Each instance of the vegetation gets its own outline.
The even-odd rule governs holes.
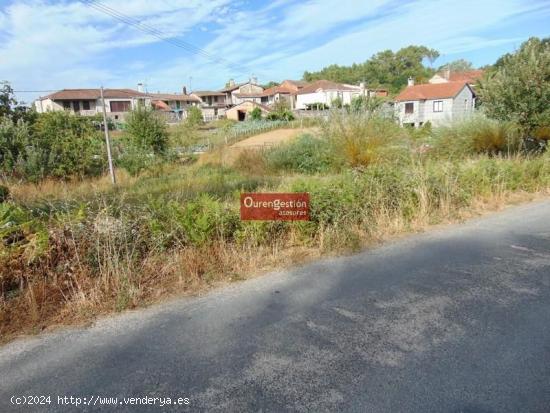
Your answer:
[[[191,127],[196,127],[202,124],[203,123],[203,119],[202,112],[199,107],[193,106],[192,106],[187,109],[187,113],[186,124]]]
[[[17,122],[5,116],[0,122],[0,166],[2,175],[22,178],[35,182],[48,177],[58,178],[94,176],[101,174],[104,170],[103,143],[101,134],[94,126],[91,119],[73,115],[67,112],[51,112],[40,115],[32,126],[21,118]]]
[[[469,71],[474,69],[473,65],[471,62],[464,59],[457,59],[459,60],[452,61],[445,64],[439,67],[438,71],[449,70],[452,72],[462,72]]]
[[[168,143],[168,133],[166,121],[160,117],[157,113],[152,110],[139,104],[135,109],[129,112],[126,118],[126,132],[131,138],[131,144],[141,151],[150,151],[157,155],[165,153]]]
[[[290,108],[289,103],[285,100],[279,100],[274,103],[272,112],[269,113],[265,118],[272,121],[276,120],[283,121],[291,121],[295,119],[295,117]]]
[[[529,199],[534,193],[550,194],[550,152],[530,151],[523,137],[532,135],[542,140],[548,134],[547,109],[539,100],[547,98],[546,66],[537,66],[546,59],[544,42],[531,41],[517,53],[538,67],[525,69],[514,54],[506,58],[481,88],[487,113],[442,127],[402,128],[380,109],[383,99],[362,97],[353,100],[349,108],[331,111],[327,119],[303,119],[290,125],[313,126],[308,133],[278,147],[244,151],[232,162],[204,155],[199,162],[178,162],[181,147],[188,151],[205,139],[222,150],[227,142],[288,124],[290,109],[282,101],[273,110],[277,120],[244,122],[218,121],[214,128],[191,113],[184,124],[168,129],[164,121],[142,107],[131,113],[127,130],[115,136],[114,151],[120,183],[113,189],[106,174],[102,133],[94,120],[62,112],[16,115],[14,100],[5,99],[0,124],[0,165],[2,176],[0,188],[0,336],[4,341],[19,333],[39,331],[47,325],[91,318],[99,314],[144,305],[167,295],[188,293],[280,265],[286,265],[329,252],[351,251],[403,232],[419,230],[428,225],[461,218],[483,210],[498,207],[512,199]],[[248,222],[239,220],[239,193],[248,191],[311,193],[310,222]],[[419,77],[432,73],[421,64],[423,59],[438,56],[434,50],[411,47],[395,53],[385,51],[354,70],[344,69],[338,76],[356,76],[368,70],[379,71],[380,85],[399,85],[413,70]],[[507,78],[523,103],[509,107],[511,115],[504,116],[500,82]],[[525,97],[520,96],[524,83],[540,79]]]
[[[250,113],[250,120],[254,121],[258,121],[262,119],[262,112],[260,108],[259,107],[255,107]]]
[[[499,62],[497,66],[481,84],[479,91],[483,109],[489,117],[500,120],[516,122],[522,129],[526,136],[550,137],[543,132],[550,124],[550,67],[550,39],[532,38],[524,43],[516,53],[507,55]]]
[[[331,65],[317,72],[304,72],[303,80],[310,81],[324,79],[344,83],[355,84],[367,80],[370,86],[388,88],[391,92],[396,93],[406,85],[408,77],[413,77],[419,83],[427,80],[434,74],[434,70],[424,65],[425,59],[432,63],[439,55],[438,51],[422,46],[409,46],[396,51],[386,50],[376,54],[363,63],[347,66]]]

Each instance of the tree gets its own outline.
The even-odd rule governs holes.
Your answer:
[[[166,121],[151,109],[147,108],[142,105],[138,105],[135,109],[129,112],[126,118],[127,132],[133,139],[132,143],[142,150],[151,151],[156,154],[164,154],[168,145],[168,133]]]
[[[201,125],[203,122],[203,118],[202,111],[196,106],[192,106],[187,109],[187,114],[186,123],[188,126],[195,127]]]
[[[262,119],[262,112],[260,108],[259,107],[255,107],[250,113],[250,119],[254,121],[257,121]]]
[[[408,77],[412,77],[419,82],[428,80],[436,71],[424,65],[424,59],[432,62],[439,56],[439,52],[424,46],[408,46],[397,51],[385,50],[374,55],[365,62],[348,66],[330,65],[317,72],[304,72],[303,80],[310,81],[325,79],[337,82],[355,84],[366,80],[370,86],[389,88],[393,92],[399,92],[407,83]]]
[[[267,89],[272,87],[277,86],[280,84],[274,81],[270,81],[267,83],[260,86],[264,89]]]
[[[25,106],[20,104],[15,98],[13,89],[8,81],[2,81],[0,84],[0,118],[5,116],[17,122],[20,118],[28,122],[33,122],[36,117],[36,113]]]
[[[471,62],[464,59],[459,59],[450,62],[444,65],[439,67],[439,71],[445,70],[449,70],[452,72],[462,72],[469,71],[474,69],[473,65]]]
[[[493,73],[489,74],[487,78],[480,82],[479,95],[482,102],[482,106],[488,116],[497,119],[516,122],[522,128],[526,135],[530,136],[540,128],[547,127],[550,123],[550,63],[550,44],[549,39],[541,40],[537,38],[532,38],[521,45],[520,49],[512,54],[505,55]]]

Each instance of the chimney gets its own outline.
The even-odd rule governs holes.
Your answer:
[[[143,83],[138,83],[137,86],[137,91],[141,93],[145,92],[144,91]]]
[[[414,79],[413,77],[409,77],[408,80],[408,86],[414,86],[415,82],[414,83]]]
[[[229,87],[233,87],[235,86],[235,82],[234,79],[230,79],[229,82]]]
[[[258,81],[257,82],[257,77],[251,77],[250,79],[250,83],[254,85],[257,85]]]
[[[183,86],[183,87],[182,91],[184,95],[187,95],[187,90],[186,86]]]
[[[450,75],[451,71],[449,66],[444,72],[444,77],[447,81],[448,80],[450,79]]]

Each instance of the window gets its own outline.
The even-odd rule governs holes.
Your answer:
[[[83,110],[90,110],[90,101],[83,101],[82,106]]]
[[[65,110],[69,110],[71,109],[71,105],[70,101],[63,101],[63,107]]]
[[[126,112],[130,110],[131,102],[129,101],[111,101],[110,104],[110,111],[113,112]]]
[[[443,101],[434,101],[433,104],[433,112],[443,112]]]
[[[79,112],[80,110],[80,102],[78,101],[73,101],[73,108],[75,112]]]
[[[405,103],[405,112],[406,114],[410,114],[414,113],[414,103],[412,102],[408,103]]]

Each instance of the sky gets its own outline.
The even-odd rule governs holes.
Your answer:
[[[363,62],[377,52],[388,49],[394,50],[413,44],[435,48],[442,55],[432,64],[436,67],[463,57],[477,66],[493,63],[502,54],[514,51],[530,36],[546,37],[550,35],[550,0],[386,0],[154,0],[103,1],[98,5],[124,19],[128,17],[154,31],[157,37],[127,24],[83,2],[51,0],[0,0],[0,80],[8,80],[16,91],[57,90],[65,88],[112,87],[136,88],[138,82],[144,83],[149,92],[181,92],[184,85],[189,90],[209,90],[222,88],[228,80],[245,81],[254,75],[261,82],[301,79],[304,71],[314,71],[333,63],[344,65]],[[18,93],[18,99],[28,102],[45,93]]]

